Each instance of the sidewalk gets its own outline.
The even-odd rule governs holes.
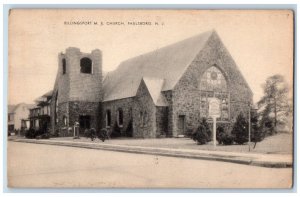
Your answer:
[[[196,159],[202,159],[236,163],[241,164],[251,165],[264,167],[277,168],[285,168],[293,166],[293,161],[292,154],[272,154],[250,153],[229,152],[214,150],[200,150],[190,149],[168,148],[156,147],[136,146],[124,145],[108,143],[82,141],[78,141],[62,139],[46,139],[41,140],[20,138],[14,139],[9,139],[10,141],[31,143],[53,145],[66,146],[84,148],[97,149],[123,152],[143,154],[157,155],[166,156],[187,158]]]

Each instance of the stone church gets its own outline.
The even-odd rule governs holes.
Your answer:
[[[116,70],[109,72],[103,79],[102,62],[102,52],[97,49],[89,53],[82,53],[79,48],[68,47],[65,53],[60,53],[58,57],[58,69],[51,102],[51,118],[52,132],[58,132],[65,136],[72,136],[73,132],[69,128],[74,126],[75,122],[79,123],[81,133],[87,128],[94,128],[98,130],[102,128],[117,129],[121,136],[128,136],[144,138],[169,137],[175,137],[179,135],[185,135],[192,129],[197,128],[202,118],[207,118],[208,122],[212,121],[208,115],[209,102],[211,98],[219,98],[221,115],[217,120],[217,125],[224,125],[229,131],[239,112],[245,113],[246,118],[250,103],[252,103],[253,94],[235,62],[215,31],[209,31],[148,53],[123,61]]]

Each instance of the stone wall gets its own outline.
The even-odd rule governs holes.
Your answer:
[[[173,125],[173,136],[176,136],[178,131],[178,115],[185,115],[186,119],[186,127],[187,129],[195,127],[199,124],[202,116],[200,113],[200,98],[201,98],[199,86],[200,79],[203,73],[210,67],[215,65],[222,71],[227,81],[228,87],[228,91],[230,95],[230,123],[234,122],[237,116],[241,112],[246,113],[248,108],[248,102],[252,102],[253,95],[245,80],[239,70],[234,61],[216,33],[214,32],[200,53],[196,57],[177,84],[173,90],[172,95],[173,104],[171,113]]]
[[[76,121],[79,122],[79,119],[80,115],[89,116],[91,117],[90,126],[90,128],[94,128],[97,130],[99,129],[100,117],[100,103],[96,102],[90,102],[77,101],[73,101],[69,102],[69,125],[73,127]]]
[[[54,130],[52,132],[53,134],[55,130],[58,130],[61,137],[62,136],[73,136],[73,130],[71,131],[68,130],[69,126],[73,129],[75,122],[79,122],[79,119],[80,115],[87,115],[91,117],[90,125],[90,129],[91,128],[99,129],[100,119],[101,118],[100,113],[100,103],[96,102],[94,102],[70,101],[72,102],[59,103],[58,106],[58,110],[57,114],[58,118],[58,122],[57,125],[53,119],[51,124],[55,125],[54,126]],[[66,124],[65,126],[64,117],[66,118]],[[81,130],[81,134],[84,132],[82,128]]]
[[[135,137],[150,138],[155,138],[156,136],[156,108],[151,97],[143,80],[142,81],[137,91],[137,95],[134,99],[133,112],[133,136]]]
[[[69,122],[69,104],[68,102],[63,102],[65,103],[59,103],[58,106],[58,114],[57,112],[58,121],[55,125],[55,128],[59,130],[60,136],[71,136],[72,133],[70,131],[70,133],[68,132]],[[65,116],[67,119],[67,123],[66,126],[63,120]]]
[[[157,106],[156,109],[156,137],[166,137],[168,134],[168,107],[162,106]]]
[[[73,126],[75,121],[78,121],[79,114],[91,115],[92,118],[91,123],[91,127],[98,128],[101,116],[99,103],[102,101],[103,94],[102,81],[102,55],[101,51],[97,49],[92,51],[91,53],[82,53],[79,48],[71,47],[67,48],[65,53],[60,53],[58,56],[58,70],[54,87],[51,105],[51,116],[52,134],[56,130],[61,129],[65,126],[63,122],[63,116],[66,116],[68,120],[68,126]],[[92,60],[92,73],[81,73],[80,59],[86,57]],[[55,107],[56,98],[58,105],[58,124],[55,123]],[[63,74],[63,59],[66,59],[66,72]],[[62,107],[66,104],[67,107]]]
[[[100,50],[94,50],[90,53],[81,53],[80,51],[73,48],[68,48],[66,52],[67,56],[67,67],[70,66],[70,73],[69,71],[70,79],[70,87],[69,100],[74,101],[79,101],[98,102],[102,101],[103,90],[102,85],[102,55]],[[80,72],[80,59],[86,57],[92,59],[92,73],[90,74]]]
[[[173,128],[173,99],[172,90],[168,90],[170,91],[166,91],[162,92],[162,94],[166,99],[166,100],[168,103],[168,108],[167,110],[168,112],[167,117],[168,121],[167,125],[168,124],[166,132],[166,136],[171,137],[174,135],[172,134]]]
[[[101,128],[108,128],[113,129],[114,126],[117,122],[117,113],[118,109],[122,109],[123,113],[123,124],[120,128],[121,130],[121,134],[124,136],[126,136],[126,131],[132,118],[132,112],[133,102],[133,98],[124,98],[126,99],[122,99],[111,101],[107,101],[102,103],[102,113]],[[106,114],[107,110],[110,110],[111,114],[111,125],[107,127],[106,120]]]

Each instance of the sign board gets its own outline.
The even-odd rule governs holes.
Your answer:
[[[220,107],[220,100],[216,98],[211,98],[209,102],[209,116],[212,117],[216,117],[216,118],[220,117],[221,112]]]

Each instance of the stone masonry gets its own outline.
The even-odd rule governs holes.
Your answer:
[[[202,118],[208,118],[208,122],[212,126],[207,112],[209,99],[214,97],[220,99],[221,104],[222,116],[217,122],[217,126],[222,126],[228,132],[239,113],[243,113],[247,118],[249,109],[249,103],[252,103],[253,94],[230,54],[215,31],[210,31],[163,48],[131,59],[122,63],[116,70],[108,74],[103,81],[102,74],[102,52],[97,49],[89,53],[83,53],[77,48],[69,47],[65,53],[58,54],[58,70],[53,92],[51,107],[51,116],[52,132],[59,131],[61,136],[71,136],[72,132],[68,131],[68,127],[73,127],[76,121],[80,123],[81,132],[88,127],[98,130],[102,128],[114,129],[115,125],[119,127],[121,136],[129,136],[140,138],[175,137],[182,134],[187,135],[189,131],[197,128]],[[156,78],[158,83],[145,84],[143,77]],[[205,89],[205,85],[200,84],[212,85],[215,89]],[[225,84],[226,89],[217,87]],[[129,135],[129,128],[133,129]]]

